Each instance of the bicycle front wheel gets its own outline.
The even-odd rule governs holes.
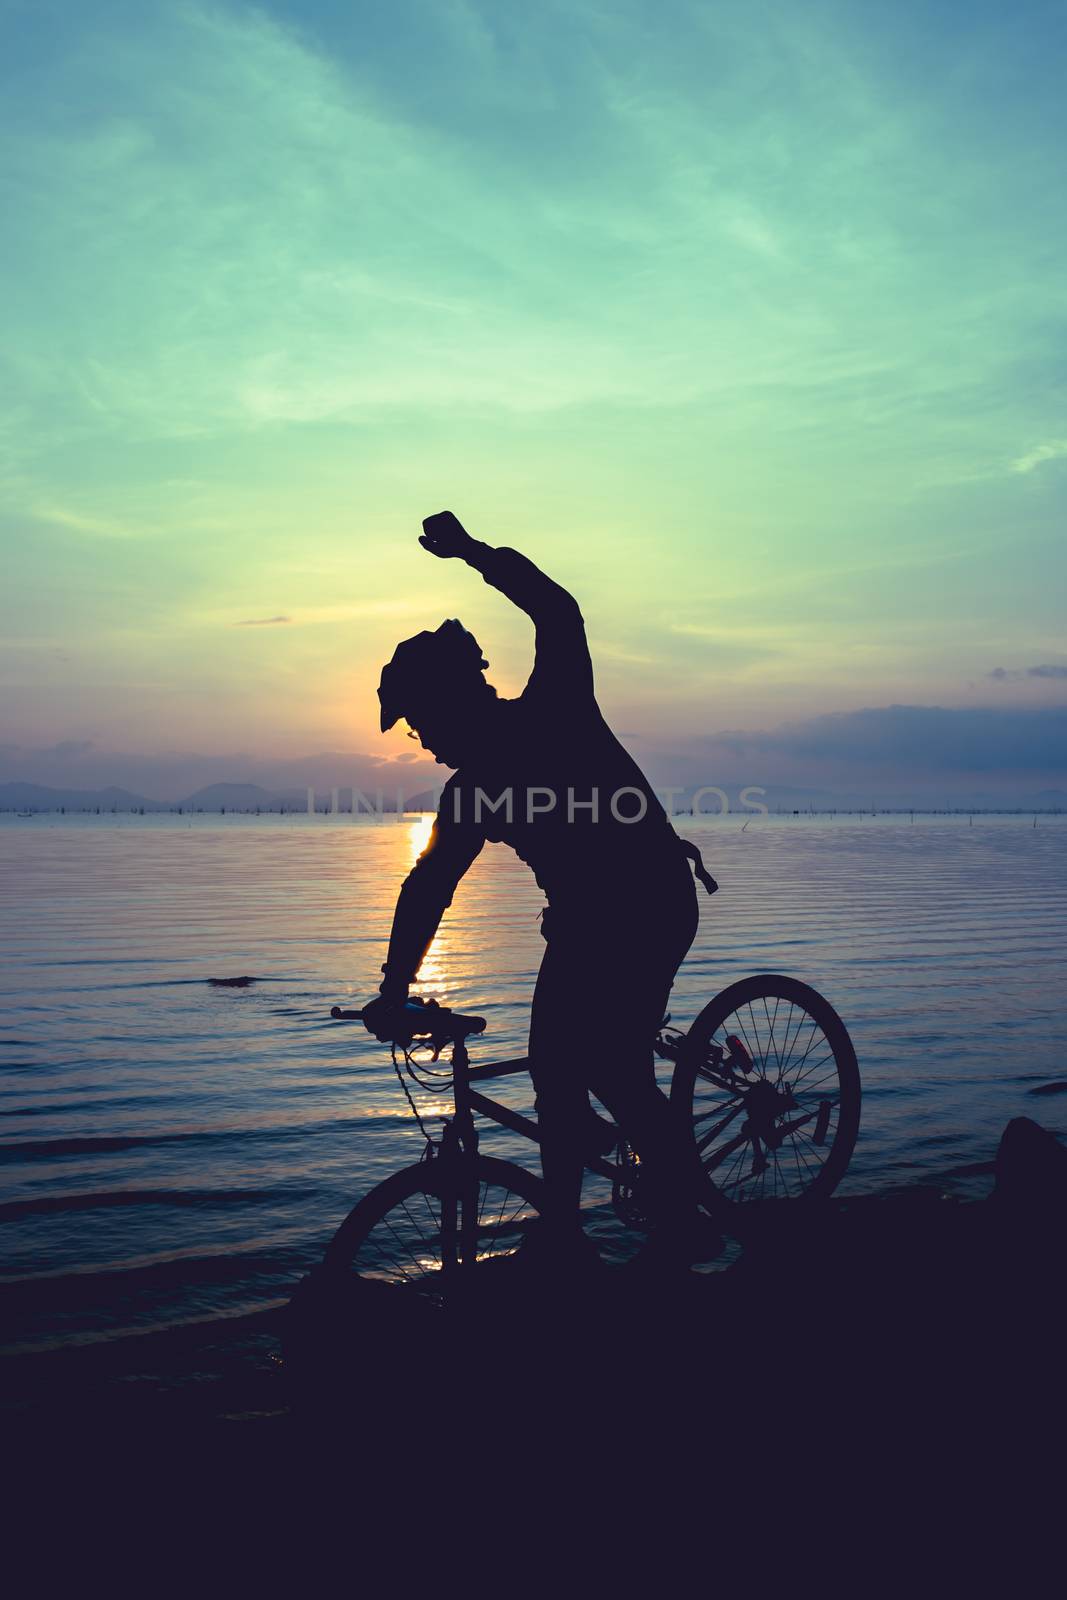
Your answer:
[[[342,1224],[327,1249],[324,1265],[331,1276],[346,1275],[402,1293],[405,1298],[442,1306],[464,1293],[474,1279],[483,1284],[486,1272],[515,1256],[543,1208],[541,1180],[518,1165],[481,1155],[470,1163],[443,1157],[425,1161],[392,1175],[361,1200]]]
[[[690,1127],[705,1173],[716,1191],[714,1206],[731,1206],[754,1201],[824,1197],[832,1193],[848,1166],[859,1127],[861,1091],[856,1055],[842,1019],[821,995],[796,979],[764,973],[733,984],[714,999],[697,1018],[682,1043],[672,1081],[671,1102]]]

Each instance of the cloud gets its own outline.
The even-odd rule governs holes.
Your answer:
[[[553,192],[520,163],[508,171],[493,155],[496,137],[468,142],[448,127],[428,125],[375,82],[373,57],[353,71],[315,44],[313,30],[288,26],[259,8],[178,6],[152,10],[132,29],[106,5],[89,9],[36,67],[34,114],[11,118],[13,203],[21,220],[12,253],[19,335],[9,341],[10,387],[20,396],[23,446],[32,461],[42,440],[67,442],[91,435],[192,441],[271,425],[463,405],[528,413],[623,396],[635,402],[651,390],[641,351],[598,311],[600,281],[576,268],[571,223],[580,217],[585,192],[562,179]],[[42,513],[95,533],[124,534],[108,517],[59,506]],[[53,108],[68,103],[85,111],[69,121]]]
[[[354,751],[317,751],[298,758],[265,757],[245,750],[152,752],[107,748],[87,740],[70,740],[45,748],[14,744],[0,745],[0,782],[21,781],[86,790],[115,785],[156,800],[171,802],[214,783],[255,783],[275,793],[299,792],[309,785],[322,790],[335,786],[354,786],[371,796],[378,790],[389,796],[399,787],[409,795],[439,782],[441,770],[421,752],[380,754]]]
[[[92,739],[65,739],[48,746],[30,748],[11,741],[0,745],[0,761],[6,765],[14,764],[26,758],[42,763],[66,764],[85,756],[97,747]]]
[[[629,732],[623,735],[652,780],[661,785],[796,785],[863,790],[876,780],[881,791],[902,790],[910,784],[931,783],[948,800],[976,777],[1003,791],[1011,786],[1064,787],[1067,770],[1067,707],[960,708],[896,705],[810,718],[767,730],[727,730],[696,738]],[[118,785],[159,800],[174,800],[214,782],[254,782],[276,793],[354,785],[369,795],[379,789],[390,795],[399,787],[409,795],[440,783],[441,770],[417,751],[364,752],[322,751],[295,758],[264,757],[241,751],[147,753],[106,749],[87,740],[70,740],[48,748],[0,747],[0,781],[20,780],[84,789]]]
[[[13,256],[27,333],[12,346],[14,371],[53,431],[93,429],[192,440],[222,431],[460,404],[528,414],[593,402],[660,406],[711,395],[773,415],[799,393],[823,393],[840,418],[879,423],[922,399],[972,395],[1001,357],[990,330],[1010,324],[984,315],[1005,247],[997,232],[970,253],[989,273],[962,298],[957,273],[945,273],[944,227],[955,249],[967,222],[967,185],[937,163],[937,142],[884,75],[833,26],[813,31],[775,5],[751,25],[675,0],[666,25],[649,28],[639,9],[549,5],[518,24],[478,4],[418,9],[404,54],[368,14],[359,52],[331,48],[326,22],[278,1],[256,9],[226,5],[147,8],[136,28],[107,2],[85,8],[27,81],[35,109],[13,127],[15,177],[35,203],[22,207]],[[1027,271],[1026,238],[1013,235],[1012,259],[1038,315],[1050,276]],[[984,340],[959,337],[981,319]]]
[[[26,507],[29,514],[43,521],[57,524],[65,528],[106,538],[129,539],[135,538],[145,531],[145,527],[135,527],[114,517],[87,514],[75,509],[48,501],[34,501]]]
[[[1067,680],[1067,665],[1057,664],[1039,664],[1025,669],[1009,669],[998,667],[991,670],[987,676],[997,682],[1017,681],[1029,678],[1049,680]]]
[[[278,615],[273,617],[263,618],[244,619],[234,624],[234,626],[270,626],[291,623],[291,617],[284,615]]]
[[[94,742],[90,739],[72,739],[60,741],[51,748],[48,754],[60,760],[84,755],[94,748]]]
[[[1010,469],[1013,473],[1028,474],[1045,462],[1067,456],[1067,439],[1049,440],[1037,446],[1011,462]]]
[[[768,731],[722,732],[709,737],[709,747],[742,758],[758,757],[804,764],[809,771],[820,768],[859,775],[866,769],[903,776],[980,774],[1061,775],[1067,772],[1067,707],[953,708],[934,706],[893,705],[824,715]]]
[[[94,0],[86,6],[14,6],[0,131],[10,151],[1,291],[10,326],[0,354],[0,474],[14,509],[3,595],[5,633],[74,644],[74,673],[15,662],[21,736],[56,739],[74,724],[131,747],[160,737],[179,747],[260,739],[268,749],[354,736],[348,677],[365,702],[386,649],[386,606],[417,616],[431,587],[393,534],[461,490],[488,534],[519,545],[565,580],[587,574],[591,616],[647,693],[688,669],[694,699],[736,668],[770,687],[718,717],[743,727],[804,707],[932,699],[958,669],[957,620],[964,610],[1004,662],[1052,648],[1065,547],[1054,542],[1060,470],[1019,481],[1063,446],[1058,395],[1065,223],[1055,206],[1062,92],[1042,28],[986,6],[965,39],[921,6],[901,29],[875,8],[709,5],[700,0],[550,0],[526,8],[484,0],[397,0],[388,8],[320,0]],[[737,592],[754,628],[665,641],[652,617],[723,618]],[[253,675],[234,627],[278,626],[265,607],[281,597],[296,616]],[[355,591],[383,613],[344,633],[341,597]],[[435,575],[448,609],[466,607],[455,572]],[[34,11],[63,13],[62,28],[34,23]]]

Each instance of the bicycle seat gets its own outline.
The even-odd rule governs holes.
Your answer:
[[[440,1006],[435,1001],[423,1002],[410,999],[402,1009],[403,1026],[395,1029],[395,1043],[404,1043],[416,1038],[426,1038],[436,1046],[460,1043],[468,1036],[482,1032],[486,1026],[486,1018],[462,1014]],[[331,1008],[331,1016],[336,1020],[363,1020],[363,1012],[359,1010],[345,1010],[336,1005]]]

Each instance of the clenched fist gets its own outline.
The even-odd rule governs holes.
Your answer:
[[[474,542],[453,513],[449,511],[443,511],[424,519],[422,526],[424,531],[419,540],[423,547],[440,558],[465,558]]]

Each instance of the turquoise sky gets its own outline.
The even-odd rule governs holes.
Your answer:
[[[192,774],[191,753],[242,779],[247,764],[336,751],[376,760],[408,753],[376,732],[376,674],[398,638],[457,613],[478,631],[502,690],[517,690],[529,665],[530,634],[475,577],[425,556],[414,541],[422,515],[449,505],[482,538],[517,545],[574,590],[586,612],[604,709],[661,778],[696,775],[729,729],[814,780],[826,758],[803,730],[838,730],[837,776],[872,760],[869,711],[940,706],[981,745],[1020,728],[1018,774],[1051,781],[1064,745],[1067,452],[1064,5],[851,4],[410,0],[265,5],[6,1],[4,23],[4,170],[1,677],[8,776],[92,776],[131,782],[130,760]],[[926,719],[885,759],[937,774],[946,740]],[[996,754],[954,768],[961,781],[1006,763]]]

